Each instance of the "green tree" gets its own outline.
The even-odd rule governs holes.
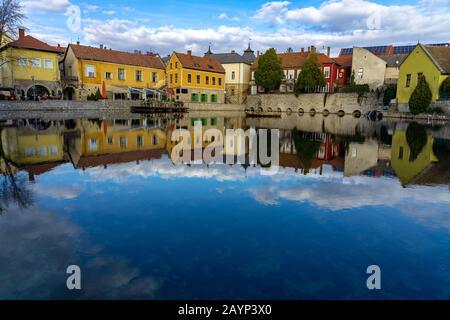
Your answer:
[[[425,76],[421,76],[418,83],[409,100],[409,105],[411,113],[415,115],[425,112],[429,107],[431,103],[432,97],[432,93],[430,89],[429,85],[425,78]]]
[[[415,161],[418,157],[427,143],[428,137],[425,127],[421,125],[416,122],[409,123],[406,133],[406,138],[408,145],[410,149],[410,162]]]
[[[443,82],[440,87],[439,96],[440,99],[443,100],[450,100],[450,76],[443,81]]]
[[[281,61],[277,55],[275,49],[271,48],[264,53],[258,60],[258,66],[255,72],[255,80],[257,85],[263,87],[266,92],[271,90],[275,90],[279,88],[282,80],[283,75],[283,71]]]
[[[394,99],[395,99],[397,91],[397,85],[393,84],[394,85],[389,85],[384,92],[383,103],[386,106],[388,106],[393,98]]]
[[[99,88],[97,88],[97,90],[95,94],[95,100],[97,101],[103,99],[103,97],[101,93]]]
[[[295,92],[297,93],[310,92],[314,92],[317,87],[322,87],[326,85],[325,81],[324,76],[321,70],[321,65],[319,62],[318,57],[316,53],[311,53],[310,55],[304,64],[300,73],[297,81],[295,87]]]

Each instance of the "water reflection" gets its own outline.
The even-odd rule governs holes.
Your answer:
[[[392,121],[372,122],[354,118],[285,116],[281,119],[247,119],[233,114],[217,115],[198,113],[183,117],[128,116],[121,119],[71,119],[53,120],[31,119],[9,120],[1,124],[1,142],[0,159],[2,173],[0,231],[0,298],[148,298],[152,299],[215,298],[349,298],[450,297],[450,285],[447,275],[450,270],[450,255],[446,244],[450,241],[449,193],[450,173],[450,127],[444,124],[436,125]],[[207,128],[225,129],[250,128],[280,129],[280,171],[276,176],[262,177],[257,165],[173,165],[169,156],[174,145],[170,140],[171,133],[180,127],[192,131],[197,120]],[[384,279],[387,290],[377,297],[365,291],[365,266],[375,262],[388,271]],[[65,267],[73,263],[81,265],[85,275],[85,291],[75,294],[65,290]],[[412,287],[404,287],[413,280],[418,282]]]

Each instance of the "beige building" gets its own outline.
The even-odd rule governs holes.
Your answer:
[[[244,104],[246,103],[250,88],[251,66],[252,62],[256,59],[253,51],[249,46],[242,56],[234,51],[234,50],[229,53],[225,53],[213,54],[209,48],[208,52],[204,54],[220,62],[225,71],[225,103],[232,104]]]
[[[383,86],[385,81],[386,67],[386,62],[380,57],[374,54],[365,48],[353,47],[352,70],[353,74],[354,72],[355,83],[359,85],[368,84],[371,90],[379,88]]]

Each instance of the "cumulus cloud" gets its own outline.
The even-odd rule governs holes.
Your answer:
[[[40,0],[25,0],[27,1],[22,1],[21,4],[24,8],[26,12],[31,12],[34,10],[36,10],[44,12],[58,12],[65,11],[71,4],[72,3],[68,0],[48,0],[44,1]]]
[[[113,10],[107,10],[102,12],[104,13],[102,14],[110,15],[114,15],[116,12]]]
[[[241,20],[237,17],[231,17],[226,13],[221,13],[218,17],[218,19],[223,20],[228,20],[237,22]]]
[[[198,54],[205,52],[210,42],[223,51],[244,49],[250,37],[255,50],[264,50],[272,46],[282,51],[289,47],[306,47],[314,43],[317,47],[328,46],[339,48],[355,45],[359,46],[390,43],[403,44],[413,44],[419,40],[423,42],[448,42],[448,30],[450,30],[450,9],[446,0],[425,0],[413,5],[382,5],[366,0],[335,0],[325,2],[316,7],[295,8],[289,1],[270,2],[263,5],[252,18],[277,27],[269,29],[256,29],[245,25],[232,27],[224,25],[213,28],[181,28],[171,25],[150,27],[137,21],[116,18],[104,21],[98,20],[84,20],[85,41],[95,44],[103,43],[113,48],[124,50],[139,49],[143,50],[154,49],[164,55],[176,50],[182,51],[191,49]],[[375,12],[379,23],[374,26],[367,24]],[[224,20],[230,16],[223,12],[218,18]],[[434,1],[438,1],[441,5],[437,5]]]

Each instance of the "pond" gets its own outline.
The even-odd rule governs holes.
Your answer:
[[[245,118],[237,114],[211,114],[205,112],[180,116],[147,116],[131,115],[118,119],[91,119],[62,116],[52,119],[10,119],[1,122],[0,277],[0,299],[401,299],[450,299],[450,126],[444,123],[412,123],[387,120],[375,122],[349,117],[284,115],[278,119]],[[171,155],[174,147],[171,136],[178,128],[192,132],[199,121],[207,129],[269,129],[278,132],[279,168],[270,174],[265,173],[262,163],[238,162],[228,164],[197,162],[191,164],[175,163]],[[82,290],[67,290],[67,270],[70,265],[80,266]],[[381,271],[381,290],[367,290],[367,268],[372,265],[379,266]]]

